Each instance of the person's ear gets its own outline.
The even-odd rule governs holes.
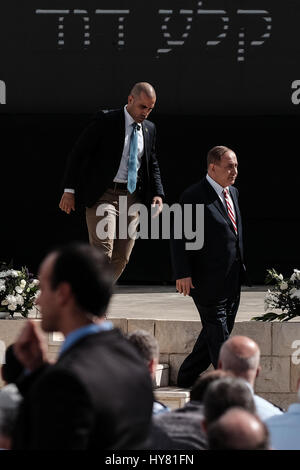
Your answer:
[[[69,283],[67,282],[62,282],[57,288],[57,293],[59,300],[63,303],[64,303],[69,300],[72,295],[73,295],[71,287]]]

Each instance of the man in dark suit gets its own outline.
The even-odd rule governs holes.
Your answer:
[[[23,365],[24,371],[15,380],[24,398],[20,410],[13,438],[13,450],[59,450],[139,449],[143,447],[147,439],[151,420],[153,403],[152,385],[147,368],[134,348],[110,322],[104,320],[104,316],[112,291],[112,281],[107,259],[101,251],[88,245],[76,244],[55,251],[46,257],[40,268],[40,294],[37,301],[42,313],[42,329],[46,332],[61,331],[65,337],[57,362],[51,366],[46,359],[45,340],[35,321],[28,321],[20,336],[12,348],[14,358],[12,366],[15,371],[16,359]],[[9,361],[5,367],[10,367]]]
[[[183,362],[178,373],[178,385],[184,387],[191,387],[200,373],[206,370],[211,363],[217,368],[218,355],[221,345],[228,337],[232,330],[240,299],[240,288],[245,272],[243,257],[242,223],[238,202],[238,191],[233,185],[237,175],[238,162],[235,153],[227,147],[217,146],[210,150],[207,157],[207,175],[198,183],[185,190],[181,197],[183,208],[185,204],[192,205],[193,211],[193,225],[199,209],[198,204],[204,204],[204,244],[201,249],[188,251],[185,245],[186,239],[172,239],[171,250],[177,290],[185,295],[191,295],[200,315],[202,326],[202,330],[191,353]]]
[[[156,129],[154,124],[146,119],[154,107],[156,100],[155,89],[148,83],[142,82],[134,85],[129,95],[127,105],[121,109],[98,113],[93,121],[86,129],[80,137],[69,157],[63,183],[64,192],[60,202],[59,207],[68,214],[75,209],[75,203],[82,203],[86,208],[86,218],[90,244],[102,248],[107,256],[111,261],[115,281],[119,278],[129,259],[135,240],[135,231],[138,224],[138,211],[134,210],[130,212],[129,208],[138,203],[158,205],[157,215],[162,210],[164,193],[158,164],[156,156]],[[123,195],[123,203],[119,202]],[[127,232],[129,225],[131,233]],[[123,222],[122,228],[118,225]]]

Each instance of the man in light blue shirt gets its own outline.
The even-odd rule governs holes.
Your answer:
[[[231,373],[236,377],[243,378],[251,390],[252,391],[257,413],[261,420],[265,421],[272,416],[277,415],[282,415],[282,410],[268,401],[254,393],[255,380],[261,370],[260,363],[260,350],[258,345],[251,339],[245,336],[240,336],[236,335],[228,339],[222,346],[220,351],[218,367],[223,370]]]
[[[269,430],[271,443],[272,448],[278,450],[300,450],[300,389],[299,391],[300,383],[300,378],[298,381],[298,402],[290,405],[286,413],[279,416],[273,416],[266,421],[266,424]]]

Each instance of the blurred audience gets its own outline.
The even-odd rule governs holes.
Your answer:
[[[156,382],[156,372],[159,361],[159,345],[155,337],[150,333],[144,330],[137,330],[127,335],[130,342],[135,347],[147,366],[152,380],[153,386],[155,386]],[[153,408],[153,414],[158,414],[163,413],[170,410],[167,406],[160,402],[154,399]]]
[[[266,422],[268,428],[270,433],[270,437],[272,448],[279,450],[300,450],[300,378],[297,385],[298,389],[297,394],[299,400],[295,403],[291,404],[288,408],[287,412],[281,415],[273,416],[269,418]]]
[[[113,283],[110,268],[104,255],[101,251],[88,245],[76,243],[58,249],[50,253],[41,264],[39,275],[40,281],[40,294],[37,300],[42,316],[41,326],[44,332],[61,331],[65,338],[56,363],[52,366],[47,362],[45,337],[35,322],[28,320],[13,348],[14,357],[7,361],[5,373],[13,378],[17,360],[22,366],[22,372],[16,381],[23,398],[13,434],[12,450],[60,450],[139,449],[144,447],[149,432],[152,414],[153,400],[152,384],[146,366],[133,347],[111,323],[105,320],[105,314],[112,292]]]
[[[270,450],[269,435],[266,425],[256,416],[249,412],[241,408],[233,407],[224,413],[208,427],[207,432],[208,445],[210,450]]]
[[[258,345],[251,339],[245,336],[240,336],[233,336],[223,343],[219,354],[218,367],[223,370],[230,372],[236,377],[244,379],[248,385],[249,389],[252,392],[257,411],[257,415],[264,421],[274,415],[281,415],[283,411],[278,407],[254,393],[255,381],[261,369],[260,364],[260,350]]]
[[[239,407],[244,409],[249,412],[254,414],[256,411],[252,393],[244,380],[238,378],[228,377],[224,377],[212,382],[208,387],[204,395],[204,419],[202,423],[203,428],[207,433],[208,426],[218,419],[225,411],[232,407]]]
[[[224,371],[218,370],[203,373],[195,383],[190,393],[190,401],[183,407],[172,411],[166,414],[155,416],[154,421],[159,428],[165,431],[168,435],[177,445],[177,449],[194,449],[203,450],[207,448],[207,443],[206,436],[202,429],[201,425],[203,420],[203,398],[206,390],[210,383],[228,375]]]

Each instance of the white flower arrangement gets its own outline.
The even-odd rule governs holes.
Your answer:
[[[34,306],[35,300],[39,293],[39,281],[33,277],[33,275],[29,273],[27,268],[25,266],[20,270],[16,270],[8,267],[6,263],[0,263],[0,312],[9,311],[11,316],[13,316],[15,312],[20,312],[25,317],[27,317],[30,309]]]
[[[268,269],[267,274],[266,283],[272,283],[275,285],[266,293],[265,300],[265,311],[266,313],[260,316],[252,318],[252,320],[263,321],[272,321],[274,320],[287,321],[295,317],[300,316],[300,270],[296,269],[293,270],[293,274],[288,278],[284,279],[282,274],[278,274],[275,269]],[[273,310],[275,309],[279,309],[283,312],[281,314],[267,310]]]

